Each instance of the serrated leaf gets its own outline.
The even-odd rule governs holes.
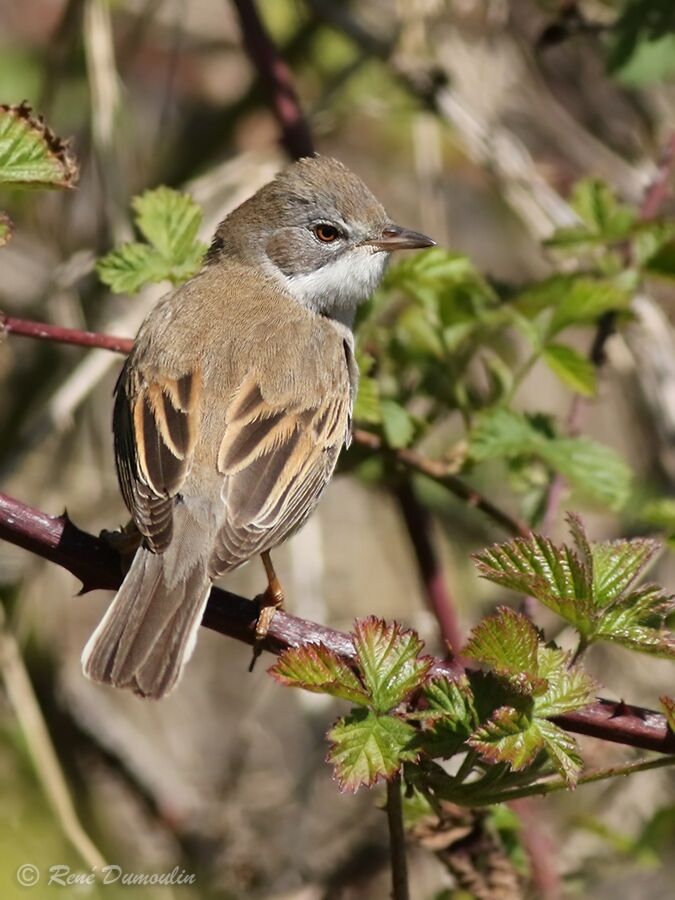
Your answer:
[[[421,686],[432,664],[432,658],[419,656],[424,645],[415,632],[403,629],[398,623],[389,624],[373,616],[356,621],[354,631],[354,644],[360,669],[374,709],[379,712],[387,712],[400,704],[416,689]]]
[[[147,191],[133,199],[132,205],[135,212],[137,225],[149,243],[154,246],[163,257],[174,264],[178,264],[190,257],[193,251],[203,214],[201,208],[187,195],[161,185],[158,189]]]
[[[595,368],[590,360],[571,347],[566,345],[553,343],[547,346],[543,353],[543,358],[549,367],[560,379],[566,385],[581,395],[589,397],[594,395],[596,391],[596,377]]]
[[[578,746],[573,737],[554,723],[543,719],[536,719],[536,727],[544,742],[545,749],[551,761],[568,786],[573,788],[576,784],[580,773],[583,767],[583,761],[579,753]]]
[[[675,636],[662,626],[665,616],[675,608],[672,597],[664,594],[658,585],[646,585],[625,595],[603,610],[596,632],[597,638],[611,641],[638,651],[664,658],[675,659]]]
[[[0,211],[0,247],[4,246],[10,239],[13,231],[13,224],[8,215]]]
[[[412,441],[415,429],[413,421],[407,410],[398,403],[389,399],[383,399],[380,404],[380,409],[383,428],[387,442],[392,448],[400,448],[408,446]]]
[[[471,636],[461,655],[475,660],[491,667],[498,676],[506,678],[516,689],[528,694],[543,692],[547,686],[546,680],[538,677],[538,652],[539,636],[534,626],[528,618],[503,605],[493,614],[482,619],[472,631]]]
[[[493,582],[534,597],[584,631],[588,631],[588,622],[593,609],[592,592],[592,573],[572,549],[564,545],[559,547],[543,536],[533,534],[529,539],[518,539],[495,546],[475,555],[474,559],[481,576]]]
[[[470,682],[463,676],[456,680],[441,678],[430,679],[424,686],[424,696],[427,702],[427,709],[429,726],[419,737],[419,745],[427,756],[449,758],[458,750],[478,723],[478,716],[474,706]]]
[[[538,674],[548,682],[546,692],[534,698],[533,716],[540,718],[551,718],[587,706],[593,701],[598,685],[583,669],[577,666],[569,667],[569,654],[557,648],[546,647],[540,644],[538,648]]]
[[[350,667],[334,652],[322,644],[306,644],[296,648],[291,648],[282,653],[276,663],[268,670],[276,680],[285,685],[297,687],[310,691],[329,695],[361,705],[367,705],[370,700],[367,693]]]
[[[640,575],[661,547],[657,541],[648,539],[633,539],[599,543],[592,547],[594,597],[596,606],[605,607],[615,601]]]
[[[203,215],[201,209],[189,196],[165,187],[160,187],[135,198],[133,202],[137,225],[150,243],[145,244],[137,242],[125,244],[109,253],[98,262],[97,267],[100,279],[118,293],[131,293],[148,283],[169,280],[175,285],[182,283],[194,274],[200,267],[207,246],[195,239]]]
[[[492,763],[507,762],[514,771],[521,770],[534,761],[537,755],[544,747],[544,740],[538,727],[523,713],[511,707],[503,707],[495,711],[491,718],[473,733],[466,742],[485,759]]]
[[[71,154],[67,143],[53,133],[41,117],[34,115],[29,105],[24,103],[17,106],[0,105],[0,182],[51,188],[73,188],[78,178],[78,166]]]
[[[339,720],[327,735],[332,744],[327,760],[333,765],[341,790],[356,791],[361,785],[370,786],[381,778],[391,778],[399,769],[403,762],[414,761],[420,753],[412,747],[416,734],[414,727],[403,720],[390,716],[382,716],[367,710],[357,710],[347,718]]]
[[[158,282],[168,278],[170,267],[156,252],[150,245],[138,243],[128,243],[110,252],[97,262],[97,271],[100,279],[116,293],[134,293],[144,285],[151,282]]]

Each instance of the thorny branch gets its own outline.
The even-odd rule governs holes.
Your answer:
[[[112,549],[100,539],[77,528],[66,516],[51,516],[0,493],[0,538],[22,547],[67,569],[83,583],[83,593],[96,588],[116,590],[121,583],[122,575],[118,558]],[[675,754],[675,734],[669,730],[664,716],[650,710],[600,699],[588,707],[556,718],[556,723],[567,730],[613,742],[668,754]],[[263,648],[277,655],[287,648],[310,643],[322,643],[349,662],[356,656],[350,635],[278,611],[271,623]],[[253,644],[258,613],[258,604],[230,592],[213,587],[203,621],[206,627],[249,644]],[[463,671],[456,662],[437,659],[432,670],[434,674],[455,678]]]

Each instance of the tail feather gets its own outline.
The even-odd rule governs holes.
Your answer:
[[[132,689],[142,696],[159,698],[167,694],[175,685],[194,648],[196,637],[211,586],[204,561],[198,559],[193,567],[179,579],[167,579],[167,558],[140,548],[121,587],[108,610],[84,649],[82,661],[84,674],[94,681]]]

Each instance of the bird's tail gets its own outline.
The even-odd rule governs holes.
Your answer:
[[[161,698],[175,686],[194,648],[198,630],[211,586],[205,559],[197,559],[188,571],[177,571],[181,566],[175,555],[180,553],[181,543],[175,536],[165,554],[155,554],[143,548],[139,549],[118,593],[83,651],[82,660],[84,674],[93,681],[131,689],[144,697]]]

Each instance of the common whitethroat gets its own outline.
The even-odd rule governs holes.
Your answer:
[[[122,585],[83,652],[83,671],[92,680],[131,689],[142,696],[160,698],[173,689],[192,651],[213,580],[260,554],[268,575],[267,602],[277,604],[283,598],[268,552],[301,527],[316,505],[333,472],[342,446],[350,442],[351,413],[358,382],[352,326],[357,305],[368,298],[380,281],[392,251],[433,246],[431,238],[393,224],[385,210],[359,178],[333,158],[317,156],[297,161],[235,210],[219,225],[200,273],[162,299],[144,322],[116,385],[113,422],[116,467],[123,497],[143,540]]]

